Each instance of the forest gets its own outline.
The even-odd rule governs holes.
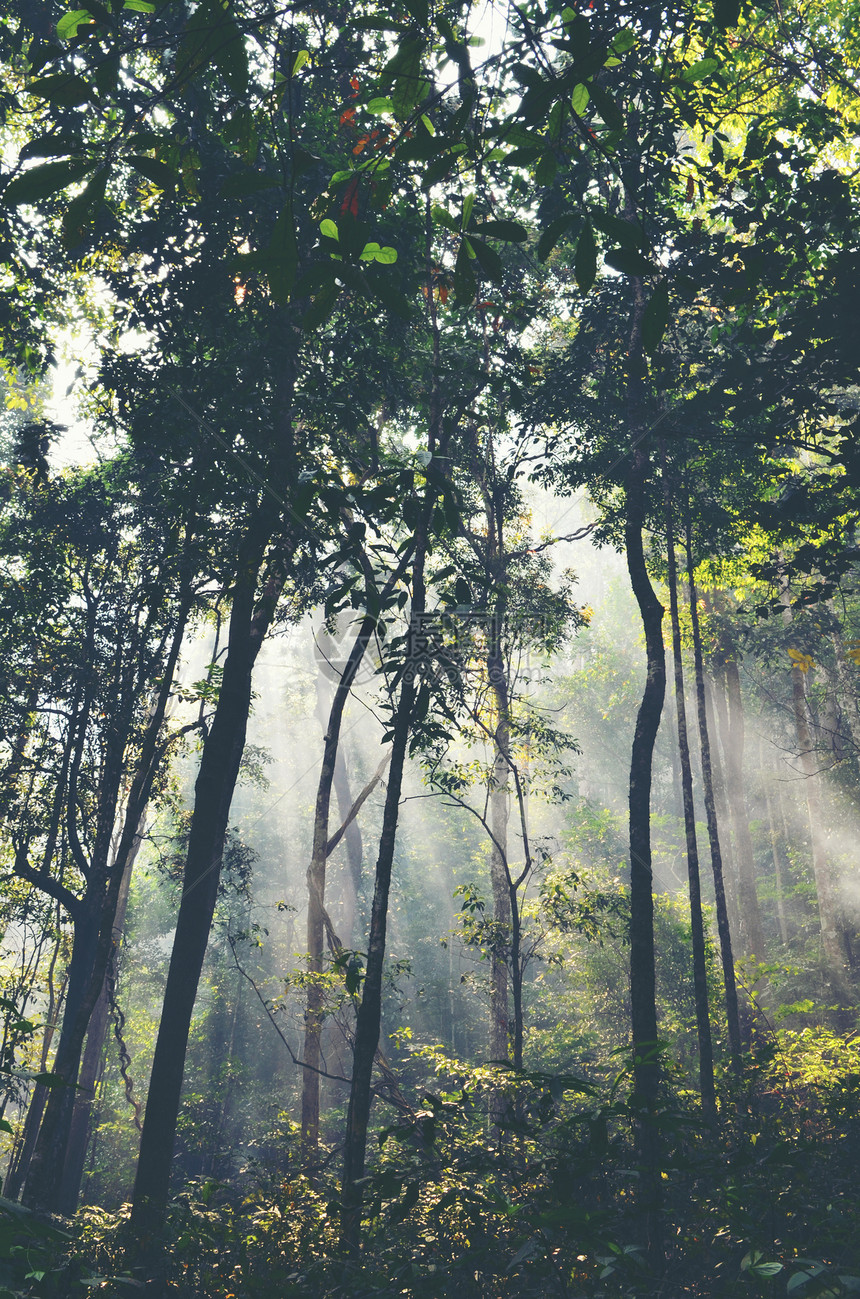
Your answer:
[[[0,31],[0,1299],[145,1295],[216,1299],[829,1297],[860,1295],[860,591],[860,8],[849,0],[161,0],[2,0]]]

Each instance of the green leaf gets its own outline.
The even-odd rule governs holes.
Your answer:
[[[56,28],[57,37],[64,41],[73,38],[81,25],[94,23],[93,15],[87,9],[78,9],[65,14],[57,23]]]
[[[624,129],[624,119],[623,112],[608,93],[598,84],[592,81],[588,85],[589,94],[601,118],[608,127],[615,129]]]
[[[421,182],[421,189],[426,192],[443,179],[457,165],[457,156],[450,152],[429,163]]]
[[[307,332],[311,332],[326,322],[330,316],[336,304],[339,293],[338,285],[332,285],[316,296],[302,320],[302,328]]]
[[[82,77],[61,73],[37,79],[26,88],[28,92],[60,107],[70,108],[78,106],[92,99],[92,88]]]
[[[89,160],[68,160],[48,163],[29,169],[11,181],[2,195],[2,200],[5,206],[10,207],[26,203],[34,203],[63,189],[87,175],[93,168],[93,163]]]
[[[471,589],[467,581],[461,576],[457,578],[455,585],[455,595],[458,605],[463,606],[470,606],[473,602],[473,597]]]
[[[320,225],[320,234],[324,237],[330,238],[337,241],[339,238],[338,228],[335,222],[330,219],[324,219]]]
[[[472,237],[469,241],[482,271],[494,282],[498,282],[502,280],[504,273],[503,264],[499,255],[493,248],[482,240]]]
[[[439,205],[434,204],[431,208],[431,216],[434,222],[442,226],[452,232],[459,232],[460,226],[456,218]]]
[[[664,281],[656,287],[648,302],[643,316],[642,327],[642,341],[645,352],[650,355],[658,350],[669,320],[669,300],[668,287]]]
[[[63,219],[63,244],[71,249],[81,242],[96,216],[103,203],[107,181],[110,169],[105,165],[95,173],[81,194],[72,200],[67,209]]]
[[[477,284],[468,249],[468,241],[464,239],[461,242],[454,268],[454,291],[457,302],[461,304],[472,301],[475,296]]]
[[[542,155],[535,170],[535,179],[539,185],[550,185],[554,179],[558,168],[557,160],[553,151],[548,148]]]
[[[295,77],[299,71],[303,68],[310,58],[310,52],[305,49],[300,51],[299,52],[294,61],[292,69],[292,76]]]
[[[461,224],[461,228],[464,232],[467,229],[473,209],[475,200],[475,193],[468,193],[464,199]]]
[[[537,253],[538,258],[541,262],[545,262],[563,234],[577,222],[578,218],[575,214],[569,213],[556,218],[542,233],[538,242]]]
[[[484,237],[498,239],[510,242],[524,242],[528,237],[528,232],[525,227],[516,222],[507,220],[491,220],[482,222],[479,226],[474,227],[474,231]]]
[[[613,38],[610,43],[610,49],[615,54],[624,54],[636,45],[636,35],[629,29],[622,29]]]
[[[37,137],[27,142],[22,148],[19,155],[19,161],[35,157],[53,157],[66,156],[77,151],[81,142],[73,135],[54,134]]]
[[[187,24],[176,56],[175,73],[180,84],[192,78],[210,64],[218,69],[231,91],[237,95],[244,95],[248,87],[249,73],[244,34],[219,0],[202,0]]]
[[[597,248],[591,221],[587,220],[580,233],[577,244],[574,262],[574,272],[577,284],[582,293],[587,293],[595,281],[597,270]]]
[[[368,276],[368,284],[373,295],[389,313],[404,319],[410,319],[412,315],[412,308],[406,296],[391,284],[390,278],[379,278]]]
[[[275,187],[280,184],[279,179],[258,173],[250,173],[246,172],[235,174],[227,178],[220,190],[221,196],[225,198],[238,198],[245,197],[263,190]]]
[[[614,239],[624,247],[641,249],[646,246],[644,236],[639,226],[632,222],[611,215],[599,208],[593,208],[591,215],[593,224],[605,234]]]
[[[736,26],[740,16],[740,0],[714,0],[714,19],[717,26],[724,29]]]
[[[295,282],[298,263],[298,250],[292,213],[288,203],[281,212],[274,226],[271,240],[266,251],[266,269],[271,293],[276,304],[281,305],[287,302]]]
[[[152,13],[156,11],[157,5],[149,0],[126,0],[122,9],[143,13]]]
[[[402,40],[396,53],[384,68],[380,80],[380,88],[385,89],[391,88],[391,97],[394,111],[401,119],[409,116],[419,99],[423,97],[426,84],[421,77],[421,59],[424,47],[424,38],[413,29]]]
[[[590,98],[588,88],[585,84],[581,83],[574,87],[571,98],[571,106],[574,113],[578,116],[582,116],[586,111]]]
[[[49,1071],[45,1071],[33,1075],[33,1081],[49,1089],[54,1088],[64,1088],[70,1086],[60,1075]]]
[[[235,22],[222,19],[220,31],[216,29],[216,38],[212,52],[212,62],[218,69],[231,91],[238,96],[246,94],[249,82],[249,67],[244,35]]]
[[[705,79],[712,75],[720,66],[719,60],[711,58],[706,58],[697,61],[684,71],[682,75],[682,80],[689,83],[697,82]]]
[[[375,97],[369,101],[366,107],[368,112],[375,115],[379,115],[394,112],[394,106],[392,100],[388,97]]]
[[[804,1261],[803,1265],[806,1270],[795,1272],[788,1281],[786,1288],[786,1293],[791,1294],[803,1287],[811,1280],[823,1273],[825,1269],[822,1264]]]
[[[131,155],[125,159],[132,168],[158,188],[165,191],[173,190],[179,178],[177,171],[158,160],[142,155]]]
[[[383,246],[376,251],[375,260],[378,264],[388,265],[394,264],[397,260],[398,254],[396,249],[390,246]]]
[[[611,250],[605,254],[604,259],[605,263],[612,268],[624,274],[636,277],[640,277],[653,275],[657,269],[640,253],[630,248],[620,248]]]
[[[348,994],[354,995],[359,991],[361,983],[362,968],[359,961],[352,957],[347,964],[345,974],[345,987]]]
[[[313,266],[302,275],[294,285],[293,293],[297,297],[314,295],[335,285],[339,263],[331,259]]]

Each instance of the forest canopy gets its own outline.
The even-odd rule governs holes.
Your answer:
[[[855,587],[860,471],[860,16],[854,4],[525,0],[522,4],[363,0],[89,0],[80,4],[1,5],[0,334],[0,1018],[0,1296],[122,1295],[423,1297],[841,1295],[860,1293],[856,1174],[860,1157],[860,605]]]

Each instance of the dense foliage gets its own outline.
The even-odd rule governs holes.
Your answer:
[[[0,1296],[73,1296],[88,1290],[206,1296],[849,1295],[860,1291],[855,1182],[860,1153],[857,828],[860,803],[860,617],[855,590],[858,465],[858,16],[852,5],[549,0],[474,10],[451,0],[273,5],[256,0],[96,0],[34,6],[9,1],[0,11],[2,70],[0,620],[0,1126],[6,1145],[0,1216]]]

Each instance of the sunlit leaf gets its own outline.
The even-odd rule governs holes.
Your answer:
[[[56,26],[56,32],[59,39],[64,41],[73,38],[81,25],[92,24],[94,20],[92,15],[87,9],[80,9],[69,12],[59,19]]]
[[[2,195],[2,201],[7,207],[36,202],[66,188],[71,184],[83,178],[94,168],[90,160],[67,160],[48,163],[29,169],[11,181]]]
[[[719,60],[711,58],[706,58],[697,61],[688,68],[682,75],[682,79],[687,82],[694,83],[705,79],[712,75],[720,66]]]

